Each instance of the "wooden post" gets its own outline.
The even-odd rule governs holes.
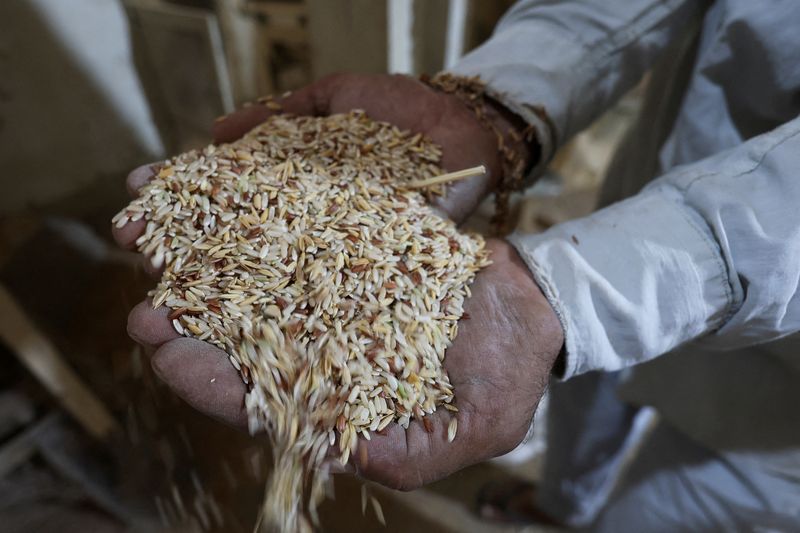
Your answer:
[[[214,0],[215,9],[224,41],[224,49],[228,64],[234,103],[237,107],[255,99],[265,93],[265,86],[262,72],[267,63],[263,61],[263,53],[267,50],[261,49],[260,25],[254,17],[246,12],[240,0]]]
[[[120,427],[101,401],[94,395],[62,357],[50,341],[32,322],[5,287],[0,286],[0,314],[4,318],[0,323],[0,338],[15,354],[19,360],[38,380],[89,433],[97,438],[104,439]]]
[[[448,0],[425,0],[414,2],[414,51],[415,73],[422,73],[435,74],[444,68],[444,56],[446,47],[448,14]]]
[[[331,73],[344,71],[378,73],[387,71],[387,17],[386,2],[382,0],[308,0],[309,20],[312,72],[315,78]]]
[[[211,124],[218,116],[234,111],[233,91],[217,16],[210,10],[142,0],[123,0],[130,26],[135,62],[146,94],[168,152],[176,152],[204,145],[207,141]]]

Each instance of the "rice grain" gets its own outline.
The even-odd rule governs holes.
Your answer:
[[[225,351],[249,388],[245,400],[251,433],[266,431],[272,440],[274,467],[268,482],[262,526],[291,531],[310,531],[327,475],[319,467],[338,434],[341,461],[346,462],[360,440],[394,422],[407,429],[410,419],[423,419],[442,405],[455,412],[453,389],[443,365],[445,351],[455,337],[472,279],[489,262],[481,236],[464,234],[430,207],[427,200],[444,193],[442,183],[416,189],[407,185],[440,176],[441,149],[422,136],[405,133],[388,124],[373,121],[360,112],[324,117],[273,116],[236,142],[185,153],[166,162],[153,180],[141,189],[140,196],[112,220],[118,227],[137,217],[146,220],[145,231],[135,244],[165,271],[151,295],[154,307],[169,306],[170,318],[178,334],[205,340]],[[448,429],[448,441],[454,440],[458,424],[453,416]],[[373,508],[382,521],[380,507],[373,498]]]

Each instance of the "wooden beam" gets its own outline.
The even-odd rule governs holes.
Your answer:
[[[386,0],[308,0],[309,20],[312,72],[315,78],[330,73],[343,71],[376,73],[387,72],[387,15]]]
[[[224,41],[224,50],[227,60],[234,101],[237,107],[248,101],[254,101],[261,93],[259,83],[261,51],[258,46],[260,29],[261,25],[257,18],[242,10],[241,0],[214,0],[215,9]]]
[[[414,56],[415,41],[413,32],[415,13],[413,0],[387,0],[388,4],[387,20],[388,42],[388,69],[389,73],[410,74],[415,73]]]
[[[450,69],[460,58],[464,53],[466,45],[467,24],[469,16],[470,4],[469,0],[448,0],[447,31],[447,37],[445,46],[444,65],[445,69]]]
[[[0,315],[4,318],[0,323],[0,338],[14,353],[19,360],[82,426],[93,436],[103,439],[120,428],[104,405],[83,382],[62,357],[51,342],[34,324],[8,291],[0,285]]]
[[[269,1],[245,0],[241,7],[243,11],[254,14],[264,15],[273,18],[278,19],[282,22],[287,22],[292,21],[299,24],[303,18],[307,16],[308,12],[306,5],[301,2],[283,2]]]
[[[5,443],[0,448],[0,478],[14,470],[19,466],[24,463],[37,452],[37,440],[39,435],[47,431],[55,425],[58,421],[58,415],[52,413],[40,421],[29,427]]]
[[[423,73],[434,74],[443,69],[445,57],[448,19],[448,0],[426,0],[414,2],[414,14],[414,70],[415,74]]]
[[[211,10],[171,4],[164,2],[154,3],[143,0],[123,0],[128,18],[136,66],[168,152],[179,152],[207,143],[210,127],[216,117],[234,111],[234,94],[217,16]]]

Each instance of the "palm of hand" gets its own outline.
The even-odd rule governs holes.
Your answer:
[[[347,112],[354,109],[362,109],[373,119],[391,123],[404,130],[425,134],[444,148],[442,165],[448,172],[484,164],[488,170],[488,175],[457,183],[450,187],[447,198],[440,200],[440,207],[454,220],[459,222],[472,212],[499,177],[500,165],[496,139],[461,102],[451,96],[434,91],[416,79],[402,76],[341,74],[327,77],[286,97],[281,103],[285,111],[300,115],[326,115]],[[222,141],[234,140],[269,116],[270,111],[262,107],[244,109],[215,126],[215,138]]]
[[[472,286],[472,296],[464,305],[470,319],[460,321],[458,335],[446,355],[445,364],[456,394],[458,433],[453,443],[447,441],[448,422],[453,414],[441,408],[432,415],[432,431],[428,432],[422,422],[414,420],[406,431],[394,424],[387,433],[359,443],[367,448],[367,453],[356,454],[355,468],[359,474],[388,486],[400,489],[412,489],[441,478],[464,467],[508,452],[521,442],[527,432],[540,397],[544,392],[551,367],[561,347],[561,326],[515,250],[503,241],[491,240],[488,245],[492,251],[493,264],[480,273]]]
[[[447,429],[451,413],[440,408],[432,417],[428,429],[419,421],[412,422],[407,431],[394,424],[368,442],[361,441],[352,466],[359,474],[392,487],[409,489],[440,478],[459,469],[511,450],[524,437],[560,346],[562,335],[558,321],[516,252],[504,241],[489,241],[494,264],[478,274],[465,308],[471,319],[460,322],[458,335],[446,356],[446,366],[456,393],[459,429],[454,443],[447,442]],[[490,175],[456,184],[440,207],[457,221],[463,219],[477,204],[488,189],[500,166],[495,141],[465,107],[452,98],[435,92],[413,79],[394,76],[332,76],[282,100],[286,112],[320,115],[362,108],[374,119],[391,122],[403,129],[425,133],[444,147],[443,165],[448,171],[484,163]],[[243,403],[245,386],[222,351],[204,342],[179,336],[172,327],[166,307],[153,310],[149,302],[142,302],[131,312],[128,329],[131,336],[153,352],[152,365],[158,374],[174,391],[196,409],[234,425],[247,427]],[[215,140],[230,142],[269,116],[264,107],[250,107],[215,125]],[[130,248],[143,229],[142,224],[132,223],[114,232],[119,243]],[[134,192],[153,174],[147,169],[132,172],[128,185]]]

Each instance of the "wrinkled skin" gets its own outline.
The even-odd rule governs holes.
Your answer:
[[[446,354],[445,364],[456,394],[458,433],[452,444],[447,441],[447,428],[452,413],[441,408],[431,416],[433,431],[428,433],[421,422],[414,420],[406,431],[393,423],[369,441],[361,440],[350,464],[343,469],[393,488],[409,490],[442,478],[462,468],[510,451],[524,438],[554,362],[564,341],[560,322],[516,251],[503,240],[489,240],[493,264],[479,273],[464,308],[471,318],[459,322],[459,334]],[[424,132],[443,147],[443,165],[448,171],[485,163],[489,174],[454,185],[439,208],[456,220],[462,220],[490,190],[501,170],[495,140],[457,98],[432,91],[414,79],[396,76],[337,75],[325,78],[281,100],[285,111],[297,114],[323,115],[359,108],[375,119],[387,121],[414,132]],[[175,392],[196,409],[238,427],[247,427],[243,401],[246,388],[224,352],[204,342],[179,336],[172,327],[165,307],[153,310],[148,300],[131,310],[127,332],[152,353],[152,368]],[[261,106],[252,106],[225,118],[214,125],[214,137],[218,143],[234,140],[269,116],[270,111]],[[142,221],[113,230],[121,246],[130,248],[143,229]],[[151,167],[141,167],[130,174],[127,186],[133,195],[153,174]]]

